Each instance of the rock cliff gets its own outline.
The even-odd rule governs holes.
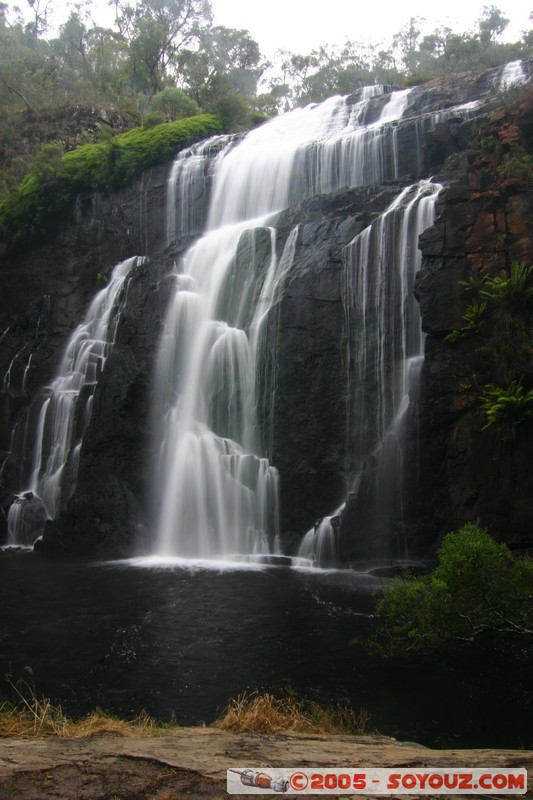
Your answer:
[[[424,375],[424,477],[422,495],[431,511],[430,523],[445,530],[475,519],[514,547],[531,546],[533,511],[533,476],[528,463],[533,431],[526,419],[513,436],[486,427],[487,418],[480,412],[481,387],[487,384],[503,385],[516,376],[528,390],[533,384],[532,342],[529,317],[525,336],[487,319],[481,332],[452,344],[444,340],[447,334],[464,326],[464,312],[473,299],[464,282],[510,272],[512,263],[533,263],[531,155],[533,151],[533,93],[530,87],[518,98],[510,98],[503,108],[494,108],[490,114],[468,123],[465,138],[478,146],[464,149],[450,162],[447,186],[440,199],[440,213],[434,226],[420,238],[424,264],[417,287],[427,339]]]
[[[516,546],[532,545],[533,477],[528,465],[533,433],[528,423],[510,440],[484,428],[479,386],[497,381],[494,365],[472,335],[452,344],[444,338],[459,327],[470,298],[460,283],[475,274],[494,275],[515,261],[533,262],[531,183],[527,176],[499,169],[510,152],[526,158],[533,152],[533,90],[525,87],[498,96],[495,71],[429,83],[411,93],[410,107],[394,133],[398,141],[398,178],[374,187],[341,190],[311,198],[279,215],[280,246],[298,224],[294,266],[268,323],[276,332],[271,358],[276,370],[274,396],[260,401],[264,450],[279,470],[281,482],[281,529],[285,550],[294,551],[304,532],[319,518],[339,507],[349,489],[350,459],[346,438],[346,387],[347,365],[343,272],[344,248],[379,215],[405,185],[430,176],[445,187],[438,200],[436,222],[421,238],[423,260],[416,288],[427,338],[420,399],[409,456],[417,476],[406,499],[402,528],[392,538],[413,553],[428,553],[445,531],[476,517],[497,536]],[[41,547],[48,551],[126,555],[150,545],[148,484],[153,457],[149,450],[151,383],[156,349],[170,290],[168,276],[174,262],[190,243],[183,238],[166,247],[164,204],[169,165],[161,165],[117,195],[83,196],[59,231],[39,248],[5,258],[2,268],[4,290],[0,302],[0,360],[5,378],[0,396],[0,445],[3,467],[3,536],[7,511],[28,469],[28,448],[13,446],[36,392],[53,377],[62,347],[90,300],[117,261],[145,253],[150,261],[132,272],[112,351],[95,391],[92,416],[83,440],[76,490],[59,519],[47,522]],[[339,533],[341,558],[350,561],[373,553],[369,542],[380,542],[384,535],[365,511],[376,500],[371,459],[364,466],[359,492],[334,522]],[[438,112],[472,101],[494,89],[481,106],[438,118]],[[532,364],[521,372],[525,387],[533,385]]]

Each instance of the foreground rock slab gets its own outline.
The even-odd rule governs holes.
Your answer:
[[[291,734],[266,735],[224,732],[206,728],[183,728],[156,738],[129,739],[102,735],[81,739],[0,739],[0,800],[176,800],[183,797],[210,800],[226,798],[226,770],[231,767],[296,767],[300,766],[349,767],[524,767],[528,770],[529,784],[527,797],[533,797],[533,751],[517,750],[433,750],[414,743],[403,743],[381,736],[334,736]]]

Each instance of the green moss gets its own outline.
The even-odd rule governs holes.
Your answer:
[[[0,234],[2,239],[11,246],[45,235],[61,214],[69,209],[78,194],[96,191],[114,191],[125,186],[144,170],[169,160],[179,151],[204,138],[222,131],[220,119],[212,115],[199,115],[191,118],[158,125],[150,129],[135,129],[98,144],[87,144],[65,154],[54,162],[48,163],[45,171],[36,168],[27,175],[17,189],[0,204]]]
[[[76,193],[105,189],[109,181],[111,143],[87,144],[65,154],[62,159],[60,167],[60,175],[69,189]]]

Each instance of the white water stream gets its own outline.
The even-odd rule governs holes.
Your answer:
[[[37,421],[36,426],[29,418],[25,435],[32,437],[30,478],[28,484],[10,507],[8,516],[9,544],[31,544],[35,538],[34,521],[35,498],[40,499],[47,519],[55,519],[75,484],[83,435],[90,419],[93,394],[100,374],[113,346],[120,309],[128,278],[133,268],[145,260],[136,256],[117,265],[106,287],[96,294],[82,322],[70,336],[55,378],[42,392],[35,415]]]
[[[346,186],[373,185],[395,176],[398,161],[392,127],[405,111],[411,90],[393,93],[382,102],[381,112],[373,122],[365,122],[370,103],[381,91],[375,86],[350,106],[344,98],[334,97],[317,106],[300,109],[255,129],[239,142],[228,142],[209,169],[205,161],[209,143],[196,150],[187,169],[179,156],[169,179],[167,218],[169,234],[189,224],[183,220],[175,227],[178,179],[180,204],[188,205],[187,180],[193,195],[197,195],[199,179],[210,169],[213,183],[206,232],[177,265],[174,296],[167,313],[156,369],[156,450],[158,455],[153,486],[157,521],[156,551],[160,556],[221,557],[233,554],[278,552],[278,473],[265,456],[259,439],[256,406],[262,348],[269,348],[269,317],[279,300],[282,287],[290,275],[298,234],[296,226],[284,243],[278,241],[273,214],[307,197]],[[405,279],[402,298],[413,285]],[[399,344],[407,359],[408,343]],[[269,391],[275,391],[275,377],[270,382]],[[421,193],[438,192],[436,186]],[[401,204],[408,189],[396,202]]]
[[[399,122],[409,116],[419,139],[427,127],[450,116],[472,113],[476,103],[415,116],[411,89],[386,94],[382,86],[363,89],[356,99],[336,97],[272,120],[242,137],[214,137],[179,154],[169,175],[166,214],[166,243],[204,233],[179,260],[171,276],[175,288],[166,315],[154,372],[152,495],[155,550],[159,555],[192,558],[221,558],[238,554],[279,553],[278,472],[268,458],[268,442],[261,441],[257,404],[273,409],[276,387],[276,359],[264,357],[274,350],[278,305],[291,274],[300,235],[298,224],[283,234],[275,228],[278,213],[312,196],[348,187],[373,186],[402,178],[404,168],[398,148]],[[348,350],[347,390],[348,394],[347,447],[354,484],[366,457],[394,451],[391,463],[401,463],[402,425],[416,388],[422,356],[422,337],[412,281],[421,261],[417,246],[419,233],[432,223],[436,196],[440,187],[427,181],[402,189],[386,211],[345,249],[344,298]],[[25,434],[32,438],[30,479],[9,513],[10,541],[29,543],[33,534],[25,514],[28,497],[40,497],[48,518],[55,518],[74,487],[83,435],[91,415],[92,392],[115,337],[117,310],[134,258],[116,268],[109,286],[97,295],[83,323],[73,333],[54,382],[45,390]],[[303,556],[334,561],[334,515],[318,522],[306,538]],[[517,65],[501,75],[502,86],[520,79]],[[373,386],[371,402],[364,384]]]

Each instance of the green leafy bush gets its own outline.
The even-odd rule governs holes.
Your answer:
[[[493,135],[483,136],[479,141],[479,145],[480,149],[484,152],[493,152],[497,149],[498,142],[497,138]]]
[[[522,388],[521,377],[531,370],[533,306],[533,267],[523,262],[513,261],[509,268],[494,275],[476,273],[458,283],[474,295],[474,299],[467,307],[463,316],[466,324],[445,337],[445,341],[454,343],[474,333],[480,334],[475,350],[483,377],[480,381],[479,366],[472,375],[472,383],[476,385],[485,384],[482,395],[482,410],[488,419],[484,429],[493,427],[505,438],[514,438],[515,428],[529,416],[530,394]]]
[[[464,287],[465,291],[472,292],[477,295],[480,291],[485,283],[487,279],[487,275],[478,272],[473,274],[463,281],[459,281],[459,285]]]
[[[488,631],[512,634],[533,635],[533,560],[525,557],[514,558],[505,544],[495,542],[484,529],[469,523],[459,530],[446,535],[439,551],[437,567],[429,574],[412,580],[393,580],[378,601],[376,608],[380,621],[378,631],[372,643],[373,648],[386,655],[406,655],[418,653],[428,653],[471,643],[481,634]]]
[[[165,122],[165,116],[162,112],[154,111],[148,111],[145,115],[143,121],[143,129],[149,129],[154,127]]]
[[[181,89],[174,87],[166,87],[154,97],[151,103],[150,110],[156,112],[161,113],[169,121],[195,116],[200,114],[201,110],[197,102],[191,98]]]
[[[70,207],[78,194],[85,192],[116,190],[126,185],[143,170],[170,159],[180,150],[204,138],[222,131],[222,125],[218,117],[211,115],[199,115],[191,118],[158,125],[150,129],[135,129],[117,136],[106,142],[84,145],[59,157],[54,150],[54,157],[42,158],[24,179],[16,192],[7,197],[0,205],[0,233],[3,240],[11,245],[43,235],[56,219]]]

